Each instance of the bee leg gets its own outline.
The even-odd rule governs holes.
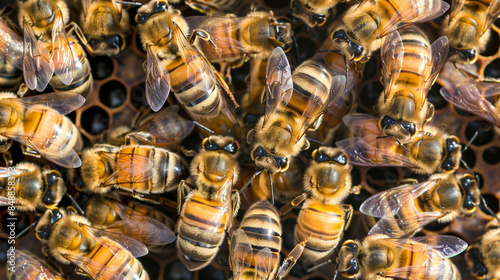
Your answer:
[[[70,22],[66,27],[68,29],[66,33],[69,34],[74,31],[79,40],[84,46],[88,53],[93,57],[95,57],[95,54],[93,49],[88,42],[83,32],[79,26],[79,25],[74,22]]]
[[[24,145],[21,145],[21,149],[23,154],[26,155],[35,157],[40,158],[41,156],[37,151],[32,148],[29,147]]]
[[[19,87],[18,92],[15,94],[20,98],[21,98],[26,94],[28,90],[28,86],[24,83],[21,83]]]
[[[196,38],[197,37],[198,37],[203,40],[206,41],[210,42],[215,49],[219,55],[219,56],[222,55],[221,50],[215,43],[211,38],[210,34],[204,30],[198,29],[194,29],[189,38],[189,42],[192,44],[193,44]]]
[[[11,147],[13,142],[9,139],[4,138],[0,140],[1,144],[0,145],[0,153],[4,153],[4,154],[8,152]],[[5,156],[4,155],[4,160],[6,160]],[[7,164],[7,161],[6,162]]]
[[[290,252],[284,261],[279,269],[277,274],[276,279],[281,279],[285,277],[288,274],[295,264],[300,257],[304,249],[307,242],[310,237],[308,237],[308,238],[295,246]]]
[[[205,4],[197,1],[190,0],[186,0],[185,3],[195,10],[208,15],[209,16],[223,16],[224,14],[216,9]]]
[[[237,190],[232,190],[233,194],[232,197],[233,195],[232,201],[233,199],[233,207],[232,212],[233,210],[233,216],[236,216],[239,210],[241,203],[241,201],[239,193]]]
[[[13,161],[11,153],[9,151],[5,151],[2,156],[4,160],[7,167],[11,167],[13,165]]]
[[[296,197],[288,203],[283,206],[279,209],[279,212],[280,216],[284,216],[285,215],[294,208],[298,206],[307,198],[307,194],[306,193],[302,193],[302,194]]]

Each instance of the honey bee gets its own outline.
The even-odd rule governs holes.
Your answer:
[[[342,201],[351,193],[351,177],[350,172],[352,168],[349,164],[349,158],[338,148],[332,148],[323,146],[313,152],[312,157],[313,161],[306,171],[304,178],[304,189],[307,194],[300,195],[290,203],[280,209],[280,214],[284,215],[290,207],[288,205],[295,206],[305,200],[302,209],[297,219],[297,224],[295,228],[295,244],[298,244],[308,238],[302,257],[306,263],[318,263],[324,260],[330,256],[341,240],[343,233],[349,225],[353,210],[351,205],[341,205]]]
[[[364,166],[400,166],[413,168],[415,172],[423,174],[431,174],[435,172],[439,172],[452,173],[458,169],[462,153],[460,141],[456,136],[447,134],[434,127],[427,125],[424,131],[420,131],[417,135],[407,141],[401,142],[394,138],[379,138],[378,118],[363,114],[349,114],[343,118],[345,124],[352,129],[356,137],[349,138],[336,142],[337,146],[342,148],[349,157],[352,164]]]
[[[332,30],[333,47],[343,53],[347,60],[366,62],[373,51],[378,50],[380,43],[380,39],[395,30],[414,24],[429,21],[442,15],[449,8],[448,4],[441,0],[419,0],[415,1],[411,0],[396,1],[392,0],[383,0],[375,1],[365,0],[358,4],[352,6],[345,12],[339,25]]]
[[[440,235],[416,237],[404,239],[391,238],[385,235],[370,235],[361,243],[357,241],[349,240],[344,242],[339,252],[338,263],[338,271],[343,277],[351,279],[357,277],[368,280],[379,279],[426,279],[430,280],[447,279],[451,280],[460,279],[460,274],[457,267],[448,259],[459,254],[467,248],[467,243],[457,237]]]
[[[9,206],[11,202],[15,202],[16,210],[23,211],[34,211],[38,209],[47,208],[51,209],[57,206],[66,192],[66,186],[60,172],[56,170],[42,169],[37,164],[26,162],[21,162],[14,167],[0,168],[0,206]],[[7,198],[11,197],[12,191],[14,192],[15,201],[12,201]]]
[[[500,94],[500,88],[498,83],[490,83],[483,82],[479,83],[470,83],[452,84],[451,88],[446,89],[444,86],[439,93],[450,103],[459,108],[485,119],[494,125],[500,128],[500,108],[499,103],[494,105],[488,100],[486,98]]]
[[[194,123],[184,118],[177,114],[179,109],[178,105],[172,105],[154,114],[146,114],[140,111],[130,127],[118,127],[109,137],[109,143],[115,145],[123,145],[127,144],[134,145],[150,145],[171,150],[181,150],[180,145],[183,140],[191,133],[194,127]]]
[[[233,273],[233,280],[254,279],[281,279],[287,275],[301,255],[305,245],[305,241],[294,247],[278,269],[280,258],[282,229],[279,214],[275,207],[268,200],[261,200],[251,205],[241,222],[240,227],[236,230],[231,239],[230,252],[230,267]]]
[[[65,2],[61,0],[30,0],[24,1],[18,0],[20,26],[23,26],[24,37],[23,60],[23,72],[24,80],[31,90],[43,91],[49,82],[55,91],[73,91],[85,96],[90,92],[92,84],[92,76],[89,63],[81,46],[72,36],[68,36],[65,25],[69,20],[69,11]]]
[[[147,53],[146,95],[148,103],[154,111],[158,111],[164,103],[171,89],[176,98],[186,109],[191,118],[201,123],[218,134],[225,134],[233,127],[239,124],[232,108],[227,104],[225,94],[229,95],[237,105],[227,85],[220,75],[207,60],[191,43],[194,39],[195,35],[210,40],[209,35],[201,30],[194,30],[189,41],[183,34],[189,34],[189,27],[179,11],[174,9],[164,0],[157,1],[153,0],[138,9],[136,20],[139,24],[139,33],[143,46]]]
[[[275,47],[281,47],[286,51],[290,49],[293,41],[293,32],[291,23],[282,19],[276,19],[272,11],[267,12],[257,11],[253,11],[245,17],[189,17],[185,18],[190,27],[194,29],[201,29],[207,32],[212,40],[212,42],[201,39],[195,40],[195,44],[199,49],[211,63],[229,63],[234,67],[239,67],[250,58],[267,58]]]
[[[500,229],[496,220],[492,220],[495,224],[487,223],[487,230],[477,245],[470,246],[466,252],[465,257],[467,264],[471,271],[471,274],[477,279],[496,279],[500,278],[500,259],[497,254],[500,250]]]
[[[81,15],[82,28],[87,42],[85,46],[91,55],[106,55],[111,56],[116,55],[125,48],[126,43],[125,39],[125,35],[129,30],[129,17],[127,12],[122,12],[122,5],[115,0],[82,0],[83,8],[83,12]]]
[[[5,9],[0,12],[0,87],[4,90],[13,90],[18,87],[22,80],[22,73],[23,45],[23,39],[13,22],[3,16]]]
[[[233,185],[237,182],[239,175],[239,166],[237,160],[237,155],[239,144],[232,137],[224,136],[210,136],[202,141],[202,148],[191,164],[191,178],[194,182],[196,189],[189,193],[182,207],[176,230],[178,234],[177,243],[177,250],[179,258],[190,271],[199,270],[209,265],[216,255],[225,237],[225,232],[232,220],[233,215],[236,215],[239,205],[239,196],[235,196],[233,205],[231,197]],[[186,186],[187,182],[181,182],[178,192],[180,193]]]
[[[305,132],[311,127],[317,128],[321,122],[322,115],[331,103],[335,102],[343,92],[346,77],[342,75],[333,76],[319,63],[313,62],[301,64],[295,71],[293,76],[287,59],[283,51],[279,48],[275,48],[268,61],[266,72],[266,114],[260,118],[255,128],[248,133],[247,140],[252,147],[251,158],[259,168],[267,170],[269,174],[287,171],[291,158],[296,156],[300,151],[308,148],[310,144],[304,136]]]
[[[124,235],[97,229],[90,226],[90,222],[84,217],[76,214],[69,214],[63,209],[56,208],[47,210],[40,219],[35,227],[36,235],[48,248],[50,255],[63,264],[67,264],[72,263],[87,274],[94,279],[137,279],[146,280],[150,278],[147,273],[143,268],[141,264],[136,258],[147,254],[148,250],[142,243],[130,237]]]
[[[23,152],[28,155],[37,156],[42,156],[48,160],[66,168],[75,168],[81,166],[81,160],[76,152],[81,150],[83,143],[80,132],[70,119],[63,115],[68,113],[80,107],[85,102],[85,98],[75,93],[67,92],[52,93],[24,98],[16,98],[16,94],[4,92],[0,94],[0,140],[7,138],[19,142],[23,145]]]
[[[382,38],[381,55],[385,88],[379,99],[378,104],[375,109],[381,115],[379,126],[383,135],[405,140],[415,136],[431,119],[434,113],[434,106],[427,99],[428,91],[435,81],[446,61],[449,46],[448,39],[444,36],[439,38],[431,45],[423,31],[416,27],[403,28],[400,36],[397,30]]]
[[[327,20],[329,16],[335,16],[335,6],[340,2],[348,2],[351,0],[329,0],[325,1],[311,0],[293,0],[290,2],[290,6],[293,15],[301,20],[308,26],[311,28],[324,25]]]
[[[422,227],[431,222],[437,220],[440,222],[448,222],[460,216],[471,216],[478,207],[480,194],[477,182],[473,176],[469,174],[442,174],[438,173],[430,177],[430,179],[422,183],[412,184],[407,184],[378,193],[369,198],[361,205],[360,210],[364,214],[376,217],[381,218],[371,230],[369,235],[382,233],[390,236],[399,238],[411,236]]]
[[[479,1],[469,0],[458,0],[452,2],[450,14],[443,22],[443,35],[446,35],[450,41],[450,55],[449,59],[451,62],[467,64],[468,63],[473,63],[477,60],[479,52],[483,51],[490,37],[490,33],[489,29],[492,23],[497,19],[500,14],[500,1],[496,0]]]
[[[46,266],[28,254],[20,250],[16,250],[14,263],[15,263],[13,270],[7,269],[7,278],[10,280],[23,280],[32,279],[55,280],[63,280],[63,278],[53,274]]]
[[[134,238],[140,241],[148,247],[166,245],[172,243],[175,239],[175,234],[166,225],[155,219],[133,208],[127,206],[121,203],[116,200],[94,195],[85,204],[84,210],[86,218],[90,221],[93,226],[103,230],[110,231],[126,235]]]
[[[99,144],[90,149],[85,150],[82,155],[82,162],[81,173],[85,191],[96,193],[107,193],[116,188],[132,193],[135,198],[147,200],[143,195],[162,193],[176,189],[179,182],[186,175],[185,165],[184,161],[176,154],[165,149],[145,145],[115,146],[103,144]]]

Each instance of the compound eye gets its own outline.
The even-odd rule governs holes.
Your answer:
[[[255,158],[267,156],[269,155],[262,147],[258,147],[253,153],[253,157]]]
[[[281,169],[281,172],[283,172],[287,170],[289,166],[289,163],[287,158],[285,157],[275,157],[275,160],[279,165]]]
[[[217,150],[220,148],[215,144],[213,143],[207,138],[203,140],[202,145],[203,146],[205,150]]]

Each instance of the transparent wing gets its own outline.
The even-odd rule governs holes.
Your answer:
[[[267,62],[266,75],[266,98],[265,121],[267,121],[270,116],[274,115],[279,105],[286,106],[290,100],[293,92],[292,70],[285,54],[281,48],[277,47],[273,51]]]
[[[56,92],[52,93],[42,94],[39,95],[21,98],[6,99],[16,105],[31,111],[49,110],[53,110],[59,114],[64,115],[69,113],[81,107],[85,102],[85,98],[77,93],[71,92]]]
[[[430,62],[431,72],[424,82],[424,86],[420,87],[421,91],[422,91],[421,96],[426,98],[429,91],[431,87],[434,83],[442,69],[447,60],[448,56],[449,46],[449,41],[446,36],[442,36],[435,41],[431,46],[432,58]],[[422,101],[422,106],[424,103]]]
[[[455,106],[459,108],[467,111],[471,113],[479,116],[487,120],[497,126],[500,126],[500,119],[497,112],[495,107],[491,104],[479,90],[476,85],[471,83],[472,84],[461,84],[457,86],[452,90],[448,89],[448,90],[443,87],[440,92],[444,99],[451,103]],[[500,92],[500,89],[497,91]]]
[[[397,142],[392,138],[385,138],[377,139],[372,143],[366,143],[363,139],[356,137],[349,138],[336,142],[337,147],[341,147],[343,150],[349,157],[351,164],[365,166],[372,166],[376,167],[385,166],[389,166],[416,167],[412,160],[406,156],[393,150],[398,146]]]
[[[395,30],[383,38],[382,41],[380,53],[381,53],[381,58],[385,97],[384,101],[391,97],[389,95],[392,91],[392,89],[402,69],[404,54],[404,46],[401,38],[399,32]]]
[[[112,164],[116,171],[109,175],[103,185],[114,185],[113,180],[117,178],[121,178],[120,183],[128,183],[143,182],[151,179],[153,175],[153,161],[148,157],[144,155],[132,153],[122,152],[108,152],[100,151],[99,155]],[[123,178],[130,178],[130,181],[124,181]]]
[[[127,235],[135,238],[147,245],[166,245],[175,241],[175,235],[170,228],[157,220],[142,213],[132,208],[126,206],[116,201],[112,201],[113,204],[118,214],[122,220],[115,223],[107,227],[106,230],[114,231],[114,229],[124,229],[123,233]]]
[[[356,136],[363,139],[367,143],[373,143],[377,141],[377,137],[381,136],[381,132],[378,126],[379,119],[373,116],[368,114],[358,113],[346,114],[342,119],[344,123],[354,134]]]
[[[147,55],[147,71],[145,84],[146,90],[146,98],[148,103],[153,111],[158,111],[162,107],[166,100],[169,94],[170,90],[170,76],[167,67],[161,67],[162,65],[157,55],[152,52],[150,44],[146,47]]]
[[[443,214],[439,212],[421,212],[416,215],[412,215],[403,217],[401,216],[394,216],[388,213],[388,215],[382,217],[371,229],[367,235],[384,234],[396,238],[406,238],[414,235],[417,230],[430,223],[435,221],[443,216]]]
[[[490,4],[487,10],[486,15],[484,18],[483,29],[481,30],[481,34],[484,34],[489,28],[493,22],[497,19],[500,14],[500,0],[495,0],[490,3]]]
[[[249,264],[244,260],[249,260],[253,259],[253,254],[252,247],[250,241],[248,237],[243,230],[237,229],[234,233],[231,239],[230,251],[230,255],[231,269],[233,273],[233,279],[238,280],[242,277],[243,271],[243,267],[247,266],[248,268]]]
[[[60,278],[55,277],[45,266],[35,259],[26,253],[20,250],[15,250],[15,264],[14,271],[8,272],[8,278],[11,280],[19,280],[34,279],[31,277],[36,276],[35,280],[36,279],[51,280],[56,280]]]
[[[255,274],[254,279],[257,280],[265,280],[269,278],[269,276],[273,269],[273,254],[270,248],[266,247],[261,249],[255,255],[255,269],[257,273]]]
[[[381,30],[380,38],[384,36],[396,29],[400,29],[415,24],[430,21],[444,14],[449,7],[449,4],[441,0],[402,0],[404,1],[392,2],[398,4],[399,6],[397,11],[388,22]]]
[[[407,239],[391,238],[383,239],[383,242],[389,244],[411,251],[418,252],[428,256],[430,259],[437,260],[440,258],[451,258],[461,253],[467,248],[468,244],[463,240],[457,237],[448,235],[431,235],[427,236],[412,237]],[[436,251],[439,255],[434,254]]]
[[[397,213],[401,207],[408,203],[413,203],[412,201],[420,196],[436,184],[438,180],[430,180],[421,183],[409,185],[405,185],[394,188],[375,194],[364,201],[360,207],[360,211],[365,214],[379,218],[385,216],[388,210],[393,211],[393,213]]]
[[[102,230],[86,225],[82,225],[82,229],[95,237],[98,242],[103,245],[109,245],[109,243],[102,237],[106,237],[119,244],[129,251],[134,257],[140,257],[148,254],[148,249],[143,243],[136,239],[123,234],[116,233],[108,231]]]
[[[57,9],[55,13],[55,17],[53,25],[52,34],[52,45],[51,60],[54,66],[54,73],[64,84],[69,85],[73,80],[75,72],[75,61],[73,54],[66,32],[63,17],[60,9]]]
[[[43,91],[51,79],[54,71],[54,67],[48,51],[46,47],[43,43],[38,41],[34,35],[30,25],[25,21],[23,26],[24,34],[23,64],[23,73],[24,81],[31,90]]]
[[[8,167],[0,167],[0,178],[7,178],[7,177],[20,175],[21,173],[25,171],[26,170],[16,168]]]
[[[8,22],[4,19],[0,17],[0,51],[6,58],[7,62],[15,66],[20,69],[24,68],[23,67],[23,39],[18,33],[11,29]]]
[[[1,134],[4,136],[31,148],[43,157],[52,162],[63,167],[70,168],[77,168],[81,166],[81,160],[77,153],[73,150],[57,144],[57,140],[56,136],[50,137],[46,137],[48,136],[35,133],[23,131],[8,131]],[[59,130],[59,134],[57,137],[66,137],[67,140],[70,137],[78,137],[80,136],[71,135],[71,132]],[[67,136],[60,136],[64,134]]]
[[[451,5],[450,17],[453,18],[461,11],[464,4],[466,0],[452,0]]]

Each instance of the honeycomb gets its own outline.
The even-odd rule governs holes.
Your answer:
[[[133,22],[127,41],[127,48],[116,57],[89,57],[94,79],[93,90],[82,107],[70,115],[84,137],[87,147],[105,141],[105,136],[110,130],[119,126],[129,124],[141,107],[146,106],[144,85],[145,73],[141,70],[146,57],[138,39],[137,29]],[[471,168],[481,179],[480,189],[489,207],[495,212],[499,213],[500,187],[500,175],[498,171],[500,159],[500,139],[493,126],[480,118],[456,108],[446,102],[438,92],[444,84],[439,78],[437,83],[433,86],[428,97],[437,109],[431,124],[459,137],[462,143],[468,143],[477,130],[478,136],[464,153],[463,158]],[[230,275],[227,258],[227,244],[223,244],[221,251],[213,263],[201,271],[189,272],[177,258],[175,246],[171,245],[161,254],[150,254],[140,259],[152,279],[228,279]],[[357,211],[362,202],[372,194],[393,186],[404,176],[404,170],[397,168],[363,168],[353,167],[353,185],[361,184],[360,194],[349,196],[346,202],[352,204]],[[448,234],[458,236],[473,245],[484,232],[484,226],[492,217],[478,210],[472,219],[459,218],[444,224],[432,223],[424,228],[423,234]],[[376,52],[371,60],[366,64],[357,91],[355,106],[356,111],[375,114],[373,108],[383,87],[380,81],[380,58]],[[481,78],[500,78],[500,19],[492,25],[491,37],[485,51],[481,53],[475,65]],[[320,46],[326,34],[326,27],[309,29],[300,24],[295,27],[297,44],[290,53],[291,64],[296,64],[312,56]],[[306,279],[311,280],[332,279],[335,271],[335,262],[330,263],[308,274],[304,265],[299,261],[287,279]],[[363,238],[369,230],[367,218],[356,212],[349,228],[345,234],[344,239]],[[293,247],[293,231],[298,210],[294,210],[281,219],[284,229],[284,257]],[[1,211],[2,229],[0,233],[0,275],[5,275],[5,270],[8,230],[6,226],[7,212]],[[245,78],[249,70],[249,62],[242,67],[231,70],[237,97],[241,97],[246,88]],[[288,9],[289,0],[267,0],[259,6],[259,10],[273,10],[277,15],[292,17]],[[30,231],[18,243],[18,248],[30,251],[40,256],[43,256],[39,242]],[[34,214],[20,214],[17,226],[19,231],[38,219]],[[462,274],[462,279],[473,279],[467,270],[462,254],[453,259]],[[196,148],[200,142],[200,137],[193,135],[185,141],[185,146]],[[181,4],[176,4],[185,16],[199,14]],[[14,145],[13,158],[19,162],[22,158],[18,145]],[[71,266],[62,268],[72,276],[68,279],[86,279],[81,276],[74,275]],[[238,11],[238,15],[244,15],[251,5],[247,0]],[[431,42],[436,38],[432,36],[438,26],[437,22],[428,26]],[[163,205],[161,209],[176,219],[176,210]],[[243,197],[244,205],[248,206],[252,201],[245,192]],[[128,11],[132,22],[137,8],[132,8]],[[25,158],[31,161],[44,162],[39,159]],[[78,192],[70,188],[69,192],[74,195]],[[238,221],[243,215],[244,211],[240,211]],[[73,10],[73,18],[76,18],[77,11]]]

